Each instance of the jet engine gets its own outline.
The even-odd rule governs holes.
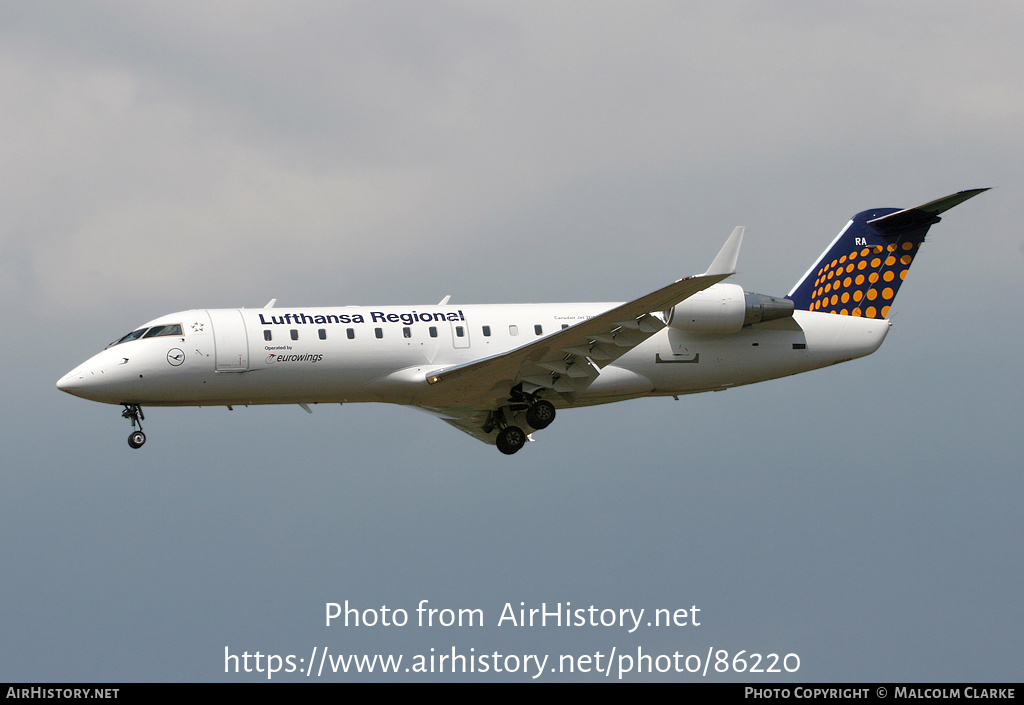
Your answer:
[[[743,326],[793,316],[794,303],[788,299],[747,292],[737,285],[720,283],[696,294],[665,312],[667,325],[675,329],[698,333],[725,334],[738,332]]]

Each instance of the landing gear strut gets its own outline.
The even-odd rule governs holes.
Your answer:
[[[144,420],[144,415],[142,409],[138,404],[122,404],[125,408],[122,413],[122,417],[130,420],[133,429],[128,438],[128,443],[131,448],[136,449],[140,448],[146,441],[146,437],[142,430],[142,420]]]

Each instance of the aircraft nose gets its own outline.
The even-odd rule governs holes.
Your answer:
[[[56,382],[56,386],[60,390],[73,395],[89,399],[97,399],[97,395],[103,395],[114,381],[110,375],[106,374],[103,366],[86,363],[70,372]]]
[[[75,394],[80,392],[87,384],[86,379],[87,373],[83,373],[76,369],[59,379],[56,384],[58,389],[70,394]]]
[[[138,370],[129,369],[128,358],[113,357],[104,352],[86,361],[58,380],[56,385],[59,390],[84,399],[108,403],[121,403],[123,399],[129,398],[138,376]]]

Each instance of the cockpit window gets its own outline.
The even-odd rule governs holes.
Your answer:
[[[150,328],[148,332],[144,334],[143,338],[148,338],[164,336],[178,336],[182,335],[182,329],[180,324],[169,324]]]
[[[182,335],[182,328],[180,324],[169,324],[156,326],[149,328],[143,328],[136,330],[113,342],[107,348],[144,337],[148,338],[162,336],[173,336]]]
[[[114,341],[107,346],[108,348],[126,342],[140,338],[149,329],[143,328],[134,331]]]

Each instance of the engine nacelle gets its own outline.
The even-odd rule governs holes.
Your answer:
[[[696,333],[725,334],[738,332],[746,325],[792,316],[795,307],[791,300],[747,292],[737,285],[719,283],[692,296],[666,312],[666,321],[672,328]]]

